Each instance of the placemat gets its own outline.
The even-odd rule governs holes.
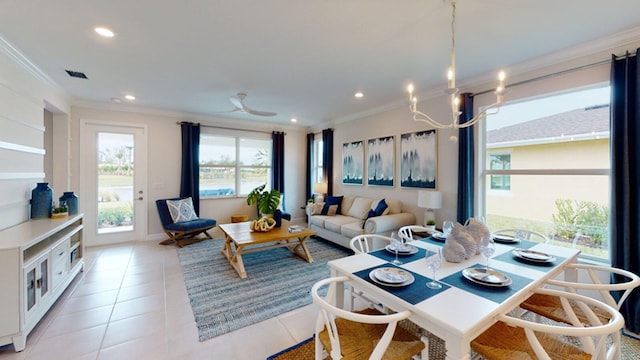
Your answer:
[[[491,259],[502,261],[508,263],[535,269],[541,271],[547,272],[557,266],[567,258],[557,256],[555,261],[544,263],[528,261],[519,258],[513,255],[511,251],[502,254]]]
[[[511,243],[502,243],[493,241],[497,244],[500,244],[510,246],[517,248],[528,249],[538,244],[540,244],[536,242],[527,240],[520,240],[519,242]]]
[[[385,264],[376,266],[356,272],[353,274],[376,286],[387,291],[392,294],[414,305],[422,301],[440,293],[450,288],[448,284],[442,284],[442,289],[430,289],[425,284],[432,280],[426,277],[402,268],[399,268],[410,273],[414,276],[415,280],[412,284],[402,287],[385,286],[377,283],[370,279],[369,274],[372,271],[378,268],[385,267],[398,267],[391,264]]]
[[[440,280],[444,282],[452,286],[474,294],[480,296],[497,303],[501,303],[507,299],[532,281],[533,280],[518,275],[503,271],[499,271],[513,279],[512,280],[512,284],[505,287],[494,287],[477,284],[467,279],[462,275],[462,271],[460,271]],[[485,267],[481,264],[476,264],[470,267]]]
[[[421,238],[420,240],[428,243],[440,246],[444,246],[445,242],[446,241],[442,241],[436,240],[432,237],[430,235],[429,237]]]
[[[418,247],[418,252],[414,254],[408,255],[403,255],[399,252],[398,259],[404,263],[407,263],[421,259],[425,259],[424,258],[426,254],[426,250]],[[369,253],[369,254],[390,262],[395,260],[395,254],[391,253],[383,248],[383,249],[376,250]]]

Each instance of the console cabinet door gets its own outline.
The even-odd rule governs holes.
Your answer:
[[[24,270],[25,301],[26,317],[27,323],[33,314],[36,313],[43,298],[49,295],[50,291],[50,266],[49,251],[35,261],[26,266]]]

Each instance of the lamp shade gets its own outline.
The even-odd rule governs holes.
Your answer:
[[[328,190],[327,183],[315,183],[313,189],[314,189],[314,193],[319,194],[323,194],[327,193]]]
[[[433,209],[440,209],[442,205],[442,193],[438,191],[430,191],[420,190],[418,196],[418,205],[420,208]]]

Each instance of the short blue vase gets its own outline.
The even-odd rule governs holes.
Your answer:
[[[75,194],[74,192],[64,192],[62,196],[58,199],[61,204],[63,201],[66,202],[70,216],[78,213],[78,198]]]
[[[51,217],[52,211],[53,194],[53,190],[49,187],[48,183],[37,183],[37,186],[32,190],[31,205],[31,218],[34,219],[43,218],[47,218]]]

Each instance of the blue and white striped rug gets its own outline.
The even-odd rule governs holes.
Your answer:
[[[312,285],[319,280],[330,276],[327,261],[350,255],[348,250],[322,240],[310,238],[306,243],[313,258],[314,263],[308,263],[284,247],[242,255],[248,277],[242,280],[221,252],[224,240],[220,239],[207,240],[178,249],[178,254],[193,312],[199,331],[199,340],[203,341],[270,318],[306,305],[313,302],[309,293]]]

